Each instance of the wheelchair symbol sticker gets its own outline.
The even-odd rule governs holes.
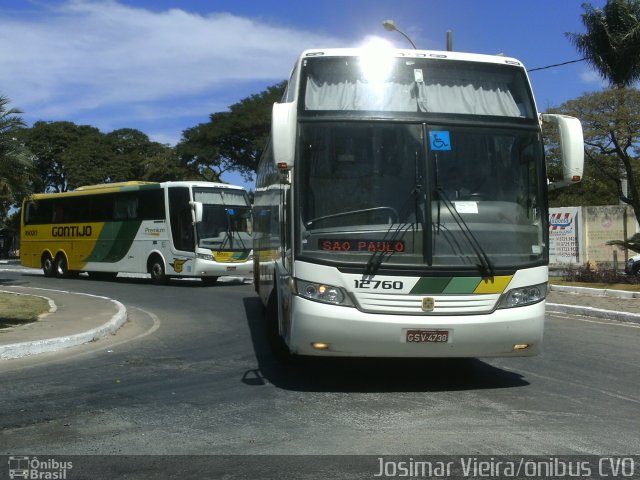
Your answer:
[[[448,131],[431,131],[429,134],[430,149],[434,151],[450,151],[451,147],[450,136]]]

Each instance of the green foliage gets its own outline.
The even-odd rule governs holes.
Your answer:
[[[640,253],[640,233],[635,233],[632,237],[625,241],[621,240],[615,240],[607,241],[606,244],[609,245],[620,246],[618,247],[626,248],[636,253]]]
[[[210,116],[210,121],[185,130],[177,149],[182,164],[191,168],[207,178],[218,179],[225,172],[234,170],[241,173],[245,179],[250,180],[257,167],[258,162],[270,133],[272,104],[282,98],[286,85],[286,81],[270,87],[258,94],[252,95],[229,107],[229,111],[215,113]]]
[[[76,145],[94,141],[100,134],[99,130],[89,126],[79,126],[71,122],[63,121],[52,122],[38,121],[30,128],[23,131],[21,137],[21,141],[31,152],[38,178],[34,187],[35,192],[64,192],[69,188],[68,167],[65,161],[69,159],[69,150]]]
[[[62,192],[86,185],[134,180],[182,180],[193,175],[180,165],[171,148],[150,140],[147,135],[137,130],[126,128],[104,134],[96,128],[89,126],[79,126],[71,122],[49,122],[39,121],[22,133],[22,140],[32,153],[38,173],[38,181],[35,191]],[[154,160],[158,160],[162,165],[155,165]]]
[[[32,164],[28,152],[20,142],[18,136],[25,124],[20,116],[21,111],[14,108],[8,108],[9,101],[8,97],[0,96],[0,209],[2,213],[0,220],[4,223],[6,213],[10,205],[20,201],[22,197],[28,193],[32,176]]]
[[[588,206],[613,205],[618,203],[618,198],[614,185],[600,178],[597,171],[586,161],[583,180],[579,183],[566,188],[562,188],[555,190],[549,191],[549,206],[553,208],[567,206]]]
[[[165,147],[154,154],[146,158],[141,165],[143,172],[139,178],[144,181],[148,181],[161,182],[179,180],[202,180],[203,178],[199,173],[181,165],[175,149],[169,147]]]
[[[585,12],[582,16],[582,21],[587,31],[585,34],[567,33],[567,37],[585,57],[612,86],[619,87],[628,87],[640,78],[640,0],[608,0],[605,6],[601,9],[596,9],[590,4],[582,4]]]

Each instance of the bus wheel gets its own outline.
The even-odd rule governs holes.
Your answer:
[[[72,272],[69,271],[68,266],[67,257],[63,254],[59,254],[56,256],[54,269],[56,277],[63,278],[68,278],[72,276]]]
[[[278,300],[277,295],[274,291],[269,300],[265,314],[266,320],[266,327],[267,339],[272,353],[275,359],[282,363],[294,363],[294,357],[279,332],[278,305]]]
[[[166,284],[168,281],[168,277],[166,276],[164,264],[161,258],[157,255],[149,259],[148,266],[148,270],[151,276],[152,282],[156,284]]]
[[[41,264],[43,272],[45,277],[53,277],[55,274],[54,263],[50,255],[48,253],[43,256],[43,257],[41,261]]]
[[[204,285],[207,286],[211,286],[216,284],[219,277],[217,276],[212,276],[210,277],[201,277],[201,279]]]

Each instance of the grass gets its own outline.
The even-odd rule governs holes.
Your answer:
[[[10,293],[0,293],[0,329],[36,321],[40,314],[48,312],[50,308],[48,301],[43,298],[32,296],[12,294]]]

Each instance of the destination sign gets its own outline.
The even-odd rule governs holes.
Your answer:
[[[368,252],[401,253],[405,251],[405,245],[404,241],[375,240],[363,239],[319,239],[319,249],[323,251],[341,251]]]

